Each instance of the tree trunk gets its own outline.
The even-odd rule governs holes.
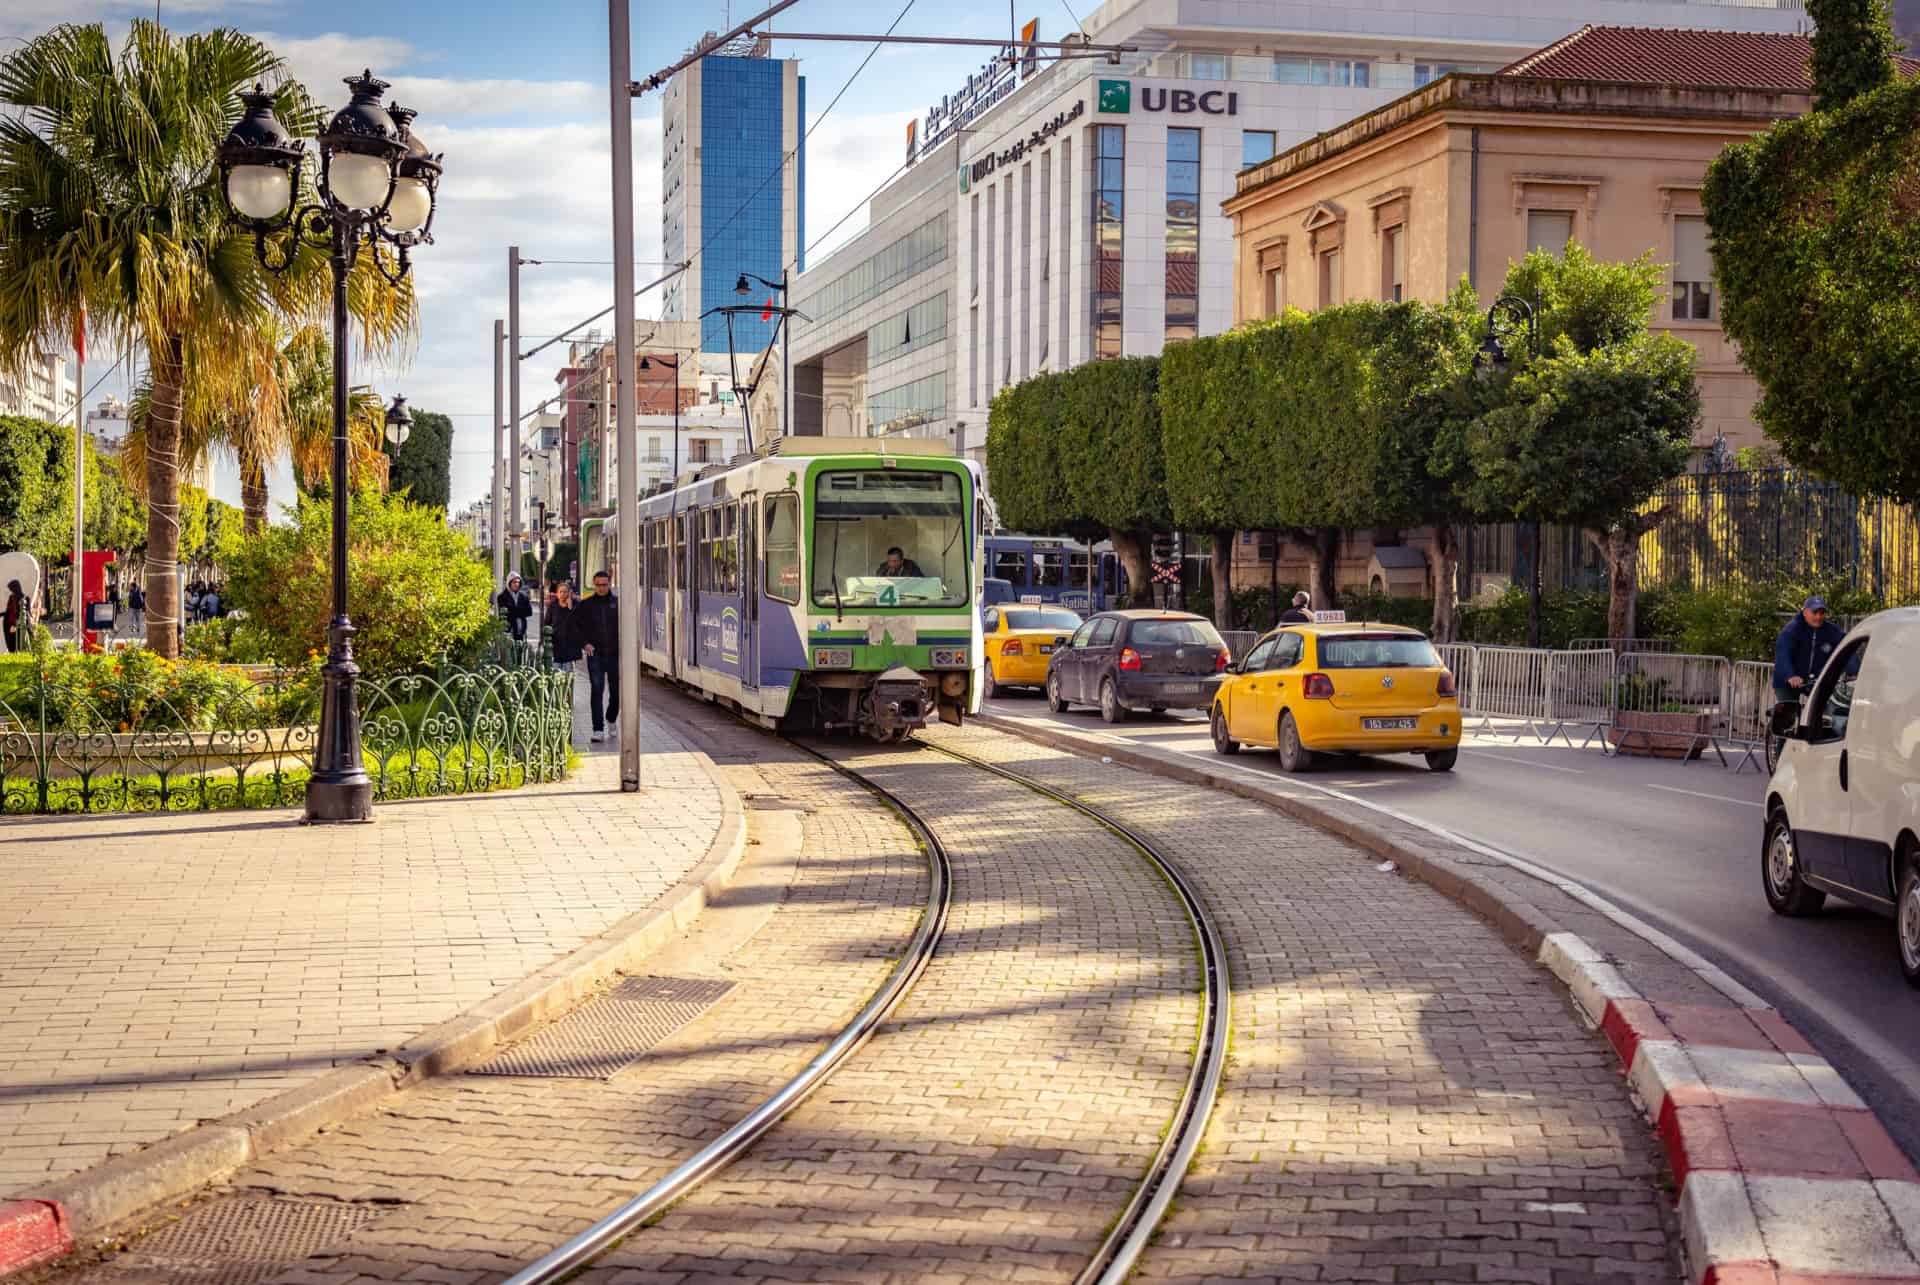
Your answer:
[[[1434,540],[1427,553],[1434,583],[1434,605],[1430,632],[1434,642],[1452,642],[1456,640],[1458,628],[1457,593],[1457,566],[1459,553],[1455,530],[1449,523],[1436,523],[1434,529]]]
[[[1312,582],[1312,608],[1317,611],[1334,609],[1336,602],[1335,582],[1342,530],[1336,527],[1312,528],[1311,536],[1313,549]]]
[[[1232,617],[1232,560],[1236,533],[1231,529],[1214,529],[1210,534],[1213,583],[1214,619],[1218,629],[1234,629],[1236,625]]]
[[[250,537],[261,533],[265,529],[268,519],[268,491],[265,464],[250,450],[242,450],[239,464],[243,522],[243,534]]]
[[[1629,518],[1604,529],[1588,529],[1586,535],[1602,556],[1607,568],[1609,588],[1608,635],[1610,639],[1631,639],[1636,636],[1637,624],[1638,565],[1641,536],[1659,525],[1669,511],[1664,507],[1650,513]]]
[[[1151,575],[1149,553],[1150,536],[1136,531],[1123,531],[1115,529],[1110,531],[1109,537],[1127,577],[1127,597],[1129,603],[1135,605],[1148,601],[1151,593]]]
[[[145,566],[147,574],[147,646],[155,655],[169,659],[178,658],[181,602],[177,568],[180,542],[179,509],[179,471],[184,367],[181,338],[174,334],[149,352],[151,391],[146,443],[148,526]]]

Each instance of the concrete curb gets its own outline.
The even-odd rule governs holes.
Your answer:
[[[1679,1185],[1679,1210],[1690,1280],[1697,1285],[1846,1285],[1850,1282],[1920,1282],[1920,1174],[1834,1067],[1772,1009],[1716,1004],[1669,1004],[1645,998],[1605,956],[1547,912],[1466,865],[1377,826],[1244,779],[1060,728],[987,715],[978,723],[1040,745],[1105,759],[1162,777],[1221,790],[1280,811],[1388,860],[1492,923],[1508,941],[1564,983],[1585,1018],[1606,1036],[1659,1138]]]
[[[581,946],[511,988],[406,1042],[387,1056],[336,1069],[300,1087],[276,1094],[239,1112],[213,1120],[0,1205],[0,1276],[54,1261],[74,1249],[76,1240],[101,1232],[163,1202],[178,1199],[260,1157],[370,1110],[415,1084],[471,1066],[530,1029],[565,1012],[678,935],[730,883],[747,847],[747,820],[742,798],[706,752],[689,747],[722,799],[720,829],[699,863],[648,909],[628,915]]]

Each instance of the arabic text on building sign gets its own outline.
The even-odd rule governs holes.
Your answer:
[[[1022,80],[1034,74],[1038,68],[1036,43],[1039,37],[1039,19],[1032,19],[1021,29],[1019,45],[1008,44],[967,80],[961,89],[943,98],[927,110],[917,149],[910,140],[909,162],[921,151],[929,151],[953,133],[1010,95]]]
[[[998,168],[1019,162],[1029,151],[1037,151],[1068,125],[1082,117],[1086,110],[1086,102],[1080,101],[1034,129],[1029,135],[996,154],[989,153],[975,161],[971,167],[969,177],[974,182],[980,181]]]

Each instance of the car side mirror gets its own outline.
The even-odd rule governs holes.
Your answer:
[[[1798,740],[1805,739],[1805,734],[1799,723],[1800,707],[1796,704],[1783,703],[1773,711],[1770,724],[1770,732],[1775,738],[1786,740]]]

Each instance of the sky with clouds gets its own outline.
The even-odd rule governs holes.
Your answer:
[[[492,406],[491,322],[505,315],[507,246],[546,263],[521,269],[523,349],[610,305],[611,226],[607,10],[600,0],[335,0],[322,6],[279,0],[158,0],[159,20],[182,32],[231,25],[262,36],[323,104],[344,102],[340,79],[366,66],[394,84],[392,98],[420,109],[414,130],[447,160],[432,245],[414,259],[423,320],[418,346],[390,368],[356,367],[353,379],[454,417],[453,501],[455,509],[487,492]],[[809,111],[807,225],[814,238],[840,220],[899,165],[906,122],[979,65],[983,49],[891,46],[853,75],[872,45],[782,42],[776,52],[801,58]],[[999,38],[1009,22],[926,0],[802,0],[774,21],[775,28],[814,32],[883,32],[902,14],[898,34]],[[752,2],[635,0],[632,11],[634,79],[670,65],[707,31],[724,30],[752,15]],[[637,282],[649,281],[660,271],[660,99],[651,94],[634,102]],[[31,37],[62,21],[104,22],[117,43],[134,17],[154,17],[156,0],[6,0],[0,4],[0,40]],[[565,345],[556,345],[522,363],[522,410],[549,396]],[[1045,0],[1020,12],[1041,18],[1042,38],[1055,38],[1071,24],[1065,0]],[[858,212],[807,256],[811,263],[865,224]],[[231,466],[216,467],[216,494],[237,503],[237,479]],[[125,391],[125,375],[116,371],[88,399]],[[95,348],[87,377],[91,385],[111,356]],[[273,483],[276,503],[290,498],[290,481],[282,475]],[[656,297],[639,301],[639,316],[657,316]]]

